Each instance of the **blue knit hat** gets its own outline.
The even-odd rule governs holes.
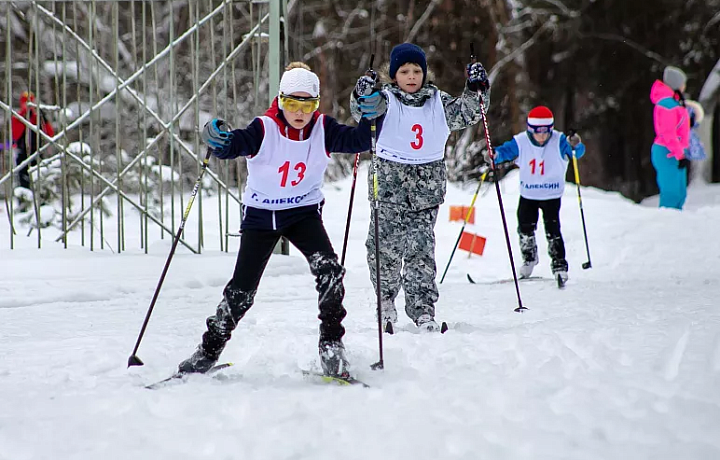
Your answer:
[[[389,75],[391,79],[395,79],[397,71],[401,66],[407,63],[413,63],[419,65],[423,72],[423,84],[427,76],[427,65],[425,52],[419,46],[409,43],[402,43],[404,44],[396,45],[392,50],[390,56],[390,62]]]

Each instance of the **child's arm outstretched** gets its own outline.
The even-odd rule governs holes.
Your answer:
[[[327,152],[342,153],[358,153],[370,150],[371,146],[371,134],[370,123],[367,118],[362,117],[357,127],[340,124],[333,118],[328,115],[324,116],[325,140],[325,147]],[[377,119],[377,131],[381,128],[383,116]]]
[[[212,151],[213,155],[220,159],[233,159],[242,156],[252,156],[258,153],[264,137],[264,129],[262,121],[257,117],[244,129],[238,129],[231,131],[226,131],[227,123],[220,119],[212,119],[204,126],[202,138]]]
[[[494,160],[495,164],[506,162],[513,161],[520,155],[519,146],[516,140],[514,138],[506,142],[501,145],[494,148]]]

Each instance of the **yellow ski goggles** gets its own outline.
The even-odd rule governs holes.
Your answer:
[[[286,111],[293,112],[301,111],[306,114],[310,114],[318,109],[320,101],[319,97],[307,97],[291,96],[280,94],[279,99],[279,108]]]

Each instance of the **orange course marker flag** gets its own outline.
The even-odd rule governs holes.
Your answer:
[[[467,232],[463,232],[460,240],[459,247],[460,249],[479,255],[483,254],[486,242],[486,238],[482,236]]]
[[[450,206],[450,212],[449,221],[464,221],[468,216],[468,212],[471,212],[467,223],[474,224],[475,220],[475,207],[471,208],[466,206]]]

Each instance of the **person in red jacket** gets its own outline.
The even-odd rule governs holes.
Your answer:
[[[20,164],[37,151],[40,145],[38,145],[38,135],[34,130],[30,129],[15,116],[12,117],[12,137],[13,145],[17,150],[16,165]],[[25,91],[21,94],[19,115],[32,125],[38,126],[38,121],[37,114],[40,113],[40,121],[39,123],[41,130],[49,136],[54,136],[54,131],[52,125],[48,122],[43,113],[32,104],[28,107],[28,102],[34,103],[35,99],[33,93]],[[33,159],[28,165],[26,165],[18,171],[19,183],[20,187],[30,188],[30,184],[29,165],[37,165],[37,159]],[[42,143],[42,136],[39,141]]]

